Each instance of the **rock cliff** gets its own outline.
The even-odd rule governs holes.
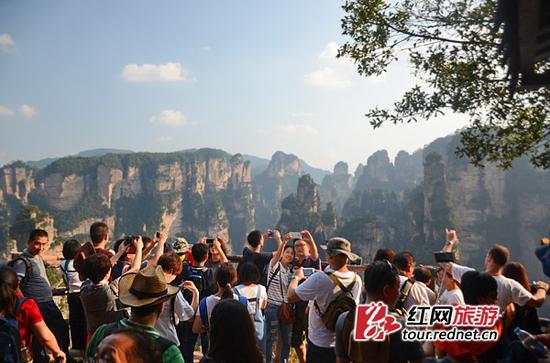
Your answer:
[[[85,158],[81,157],[71,157],[59,159],[38,172],[22,165],[9,165],[0,169],[0,195],[4,213],[13,221],[15,213],[21,205],[32,204],[49,213],[56,228],[64,235],[85,235],[93,221],[104,220],[110,225],[114,239],[124,233],[153,235],[156,230],[166,228],[172,236],[184,235],[192,241],[203,236],[218,236],[229,241],[233,239],[242,241],[243,233],[254,225],[254,215],[250,163],[244,161],[240,154],[233,156],[218,150],[202,149],[197,151],[165,154],[139,153]]]

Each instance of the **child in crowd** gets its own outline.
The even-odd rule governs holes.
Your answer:
[[[116,303],[118,296],[118,279],[110,282],[111,268],[111,261],[105,254],[97,253],[87,258],[84,262],[84,273],[88,279],[82,283],[81,290],[81,298],[86,317],[87,323],[88,337],[91,337],[95,331],[100,325],[120,320],[125,316],[125,310],[117,310]],[[143,244],[140,237],[133,241],[132,245],[135,249],[135,255],[131,267],[124,273],[138,272],[141,265]],[[117,254],[126,252],[131,244],[122,244]]]
[[[69,309],[69,321],[71,333],[72,349],[81,350],[85,350],[86,340],[86,320],[80,297],[80,289],[82,283],[77,272],[74,267],[74,259],[81,245],[79,241],[75,239],[71,239],[64,242],[62,253],[65,259],[60,263],[60,267],[65,284],[68,289],[68,293],[67,297]]]

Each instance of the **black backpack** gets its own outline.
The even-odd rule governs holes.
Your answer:
[[[184,281],[192,281],[198,289],[200,299],[201,299],[214,293],[213,288],[213,282],[212,269],[202,266],[193,266],[188,264],[184,264],[182,274]]]
[[[29,279],[32,272],[32,264],[29,258],[23,256],[19,256],[14,259],[8,262],[8,266],[15,268],[17,261],[22,261],[25,265],[25,273],[24,277],[20,280],[20,288],[23,289],[26,283]]]
[[[408,278],[404,283],[400,290],[400,294],[398,299],[394,308],[390,309],[393,314],[399,317],[407,317],[408,313],[404,307],[405,303],[409,296],[410,291],[414,284],[414,281]]]
[[[20,342],[20,338],[19,333],[18,324],[17,320],[5,317],[0,317],[0,362],[9,363],[21,363],[20,350],[21,349]]]

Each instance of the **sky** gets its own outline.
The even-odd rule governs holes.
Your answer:
[[[15,160],[35,160],[47,157],[60,157],[95,148],[117,148],[138,151],[165,152],[204,147],[219,148],[231,153],[243,153],[268,158],[277,150],[295,154],[311,165],[331,170],[337,161],[347,161],[351,171],[377,150],[386,149],[393,158],[399,150],[413,151],[466,125],[466,117],[451,114],[431,121],[405,125],[387,125],[373,131],[364,114],[372,107],[390,105],[415,83],[406,60],[399,61],[380,77],[366,78],[358,75],[352,61],[335,57],[338,47],[347,40],[341,33],[341,1],[326,0],[228,1],[61,0],[57,1],[0,0],[0,165]]]

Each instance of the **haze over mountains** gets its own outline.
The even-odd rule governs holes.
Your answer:
[[[475,266],[481,265],[486,249],[495,242],[504,242],[510,247],[513,258],[526,264],[535,278],[541,273],[532,253],[538,240],[550,228],[550,173],[532,168],[526,160],[518,160],[511,170],[505,171],[489,165],[481,170],[454,156],[457,136],[449,136],[438,140],[412,154],[401,152],[392,161],[384,150],[374,153],[352,173],[345,162],[337,163],[332,172],[311,167],[294,155],[276,152],[270,160],[211,149],[186,150],[172,153],[134,153],[128,150],[93,150],[60,159],[13,163],[0,168],[0,247],[5,251],[14,248],[10,241],[14,238],[21,250],[30,227],[41,226],[62,237],[77,236],[84,240],[90,224],[97,220],[107,221],[116,239],[123,234],[152,234],[160,228],[167,228],[171,236],[183,236],[192,242],[200,237],[217,235],[230,241],[235,251],[239,252],[247,232],[255,228],[265,229],[277,226],[285,231],[307,228],[313,232],[318,242],[337,234],[349,238],[355,249],[368,261],[376,249],[382,246],[412,250],[424,262],[433,263],[431,254],[444,243],[444,228],[454,226],[459,230],[463,261]]]

